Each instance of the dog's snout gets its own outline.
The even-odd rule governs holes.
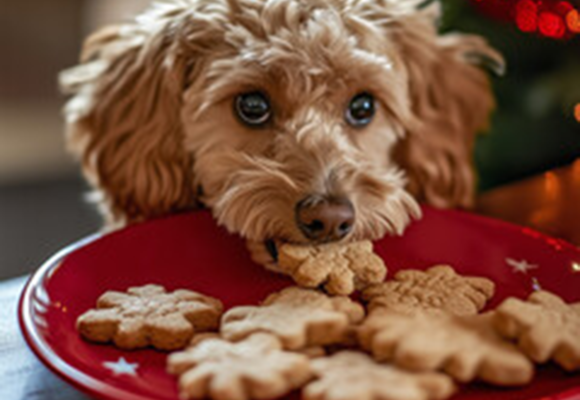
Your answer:
[[[296,221],[299,228],[306,238],[313,241],[320,242],[326,242],[337,241],[345,237],[351,231],[355,221],[355,211],[351,202],[345,198],[333,198],[314,201],[312,197],[307,197],[298,203],[296,207]]]

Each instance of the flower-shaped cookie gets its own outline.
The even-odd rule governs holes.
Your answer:
[[[117,347],[124,349],[135,349],[150,346],[162,350],[173,350],[185,347],[195,333],[217,328],[222,311],[221,301],[189,290],[177,290],[168,294],[163,287],[156,285],[147,285],[140,287],[129,288],[126,293],[111,291],[105,293],[97,300],[97,309],[89,310],[77,319],[77,329],[84,338],[90,341],[101,343],[113,342]]]
[[[329,357],[321,358],[311,361],[312,370],[318,379],[306,386],[303,390],[303,400],[342,400],[346,399],[369,400],[435,400],[448,398],[454,391],[454,386],[451,380],[447,376],[436,373],[413,373],[404,371],[392,366],[378,364],[365,354],[351,351],[344,351]]]
[[[168,358],[168,371],[179,376],[180,394],[182,398],[193,399],[211,398],[217,400],[271,399],[282,396],[306,383],[311,376],[308,356],[284,351],[279,340],[270,334],[257,333],[238,343],[231,343],[217,338],[209,338],[184,351],[171,354]]]
[[[368,302],[369,311],[381,308],[405,312],[412,312],[417,309],[449,313],[456,315],[475,315],[484,307],[486,302],[494,295],[494,283],[488,278],[460,276],[450,266],[435,266],[425,271],[413,270],[402,270],[395,275],[394,279],[367,289],[363,294],[363,299]]]
[[[536,362],[543,363],[552,359],[568,371],[580,370],[580,302],[572,304],[567,304],[559,297],[549,292],[539,291],[531,294],[526,302],[513,298],[506,299],[497,309],[494,324],[497,330],[506,337],[517,339],[519,347],[531,358]]]
[[[280,247],[277,271],[291,276],[300,287],[315,288],[322,285],[329,294],[349,295],[356,289],[362,289],[370,285],[382,282],[386,278],[387,270],[382,259],[373,253],[373,244],[369,241],[351,243],[334,243],[315,246],[308,246],[285,244]]]
[[[427,371],[442,370],[462,382],[467,382],[477,378],[488,383],[505,386],[526,384],[533,378],[533,365],[517,348],[497,334],[493,328],[491,314],[461,317],[442,313],[434,314],[429,312],[401,313],[380,309],[371,313],[358,331],[361,345],[372,353],[375,358],[381,361],[388,360],[399,366],[416,371]]]
[[[222,318],[221,333],[225,339],[234,341],[242,339],[256,332],[266,332],[274,335],[282,341],[284,348],[293,350],[302,349],[306,347],[333,344],[345,341],[353,324],[361,321],[364,317],[364,310],[360,304],[355,303],[346,297],[332,297],[318,291],[294,287],[290,287],[278,293],[270,295],[260,307],[252,306],[235,307],[226,312]]]

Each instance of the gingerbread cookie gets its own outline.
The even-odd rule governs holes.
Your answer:
[[[271,295],[259,307],[251,306],[236,307],[225,313],[222,319],[221,334],[227,340],[240,340],[256,332],[265,332],[270,333],[280,338],[286,349],[295,350],[313,346],[326,345],[346,341],[353,324],[360,322],[364,317],[364,309],[358,304],[345,297],[332,297],[317,291],[295,287],[291,287]]]
[[[271,334],[257,333],[238,343],[230,343],[221,339],[209,338],[184,351],[171,354],[168,358],[168,373],[179,375],[180,397],[186,399],[199,399],[211,397],[216,400],[270,399],[280,397],[301,386],[309,380],[311,376],[308,356],[283,351],[281,342]]]
[[[389,360],[401,367],[416,371],[427,371],[442,370],[462,382],[466,382],[477,379],[493,384],[505,386],[526,384],[533,378],[533,365],[517,348],[497,334],[493,328],[491,314],[463,317],[440,313],[416,312],[412,314],[381,310],[376,310],[368,317],[359,330],[359,337],[361,345],[372,353],[375,358],[382,361]]]
[[[559,297],[549,292],[539,291],[531,294],[527,301],[511,298],[507,299],[497,308],[494,323],[497,330],[504,336],[511,339],[517,339],[519,347],[531,358],[538,363],[543,363],[551,359],[569,371],[580,370],[580,302],[572,304],[567,304]]]
[[[361,289],[373,284],[381,283],[386,278],[387,270],[382,259],[373,253],[373,244],[369,241],[351,243],[333,243],[314,246],[309,246],[285,244],[280,247],[277,270],[292,277],[299,286],[310,288],[315,288],[322,285],[327,293],[341,295],[349,295],[356,289]]]
[[[168,294],[163,287],[156,285],[146,285],[146,286],[129,288],[126,293],[111,291],[105,293],[97,300],[97,309],[88,310],[77,319],[76,327],[82,337],[90,341],[101,343],[113,342],[117,347],[129,350],[151,346],[161,350],[173,350],[185,347],[195,333],[217,329],[222,311],[221,301],[189,290],[177,290]]]
[[[484,307],[487,301],[494,295],[494,283],[489,279],[478,277],[467,277],[459,275],[450,266],[435,266],[425,271],[413,270],[403,270],[397,273],[393,280],[369,288],[363,292],[363,299],[368,302],[369,311],[381,308],[404,312],[412,312],[417,309],[450,313],[456,315],[475,315]]]
[[[307,385],[303,390],[303,400],[342,400],[346,399],[369,400],[435,400],[448,398],[454,391],[454,386],[451,379],[441,374],[435,373],[413,373],[404,371],[392,366],[378,364],[368,356],[362,353],[348,351],[344,351],[329,357],[316,359],[311,362],[313,372],[318,379]]]

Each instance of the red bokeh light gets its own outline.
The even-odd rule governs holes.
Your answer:
[[[559,1],[554,8],[554,9],[560,16],[565,17],[570,11],[574,10],[574,6],[567,1]]]
[[[580,11],[571,0],[520,0],[516,1],[506,0],[471,0],[473,5],[481,12],[488,15],[497,20],[509,20],[514,21],[520,31],[531,33],[538,32],[541,36],[557,39],[570,39],[576,34],[580,33]]]
[[[538,9],[538,6],[535,1],[531,0],[521,0],[517,3],[516,8],[516,13],[528,12],[533,13],[537,13]]]
[[[537,16],[538,8],[535,2],[531,0],[520,0],[516,6],[516,23],[519,29],[524,32],[536,32],[538,25],[538,18]]]
[[[539,14],[538,21],[538,27],[541,34],[547,37],[554,38],[558,39],[563,38],[566,33],[566,26],[562,17],[552,12],[544,11]]]

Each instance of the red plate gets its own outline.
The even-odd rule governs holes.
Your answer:
[[[125,400],[150,399],[177,399],[176,380],[165,373],[165,354],[151,350],[124,352],[108,346],[90,344],[80,339],[74,327],[77,316],[94,305],[99,295],[107,290],[124,290],[128,287],[153,283],[165,285],[168,289],[189,288],[220,298],[227,307],[243,304],[256,304],[270,293],[291,284],[288,279],[266,271],[251,262],[242,240],[217,227],[208,212],[198,212],[155,221],[136,226],[99,238],[88,239],[65,250],[46,263],[30,280],[22,295],[19,308],[20,325],[29,346],[46,365],[77,388],[99,398]],[[580,301],[580,250],[564,242],[543,236],[533,231],[457,211],[440,211],[426,208],[423,220],[413,225],[402,238],[386,238],[376,243],[376,250],[385,259],[391,274],[401,268],[424,268],[439,263],[450,263],[461,273],[486,276],[497,283],[497,293],[491,307],[509,295],[525,297],[538,285],[561,295],[568,301]],[[580,400],[580,374],[568,375],[553,366],[545,366],[539,370],[533,384],[520,389],[501,390],[481,385],[472,385],[461,390],[455,399],[509,400],[522,399]],[[134,374],[115,374],[106,362],[117,362],[122,357],[130,364],[138,364]],[[527,273],[515,271],[514,265],[527,266]],[[290,398],[298,399],[298,393]]]

